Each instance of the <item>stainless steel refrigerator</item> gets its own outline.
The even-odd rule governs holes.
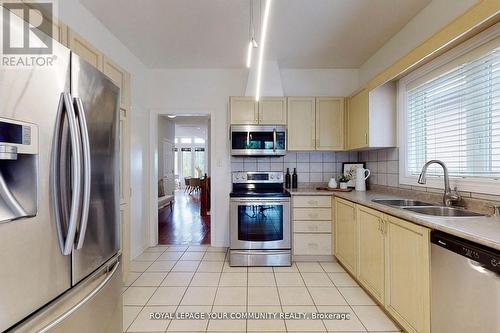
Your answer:
[[[0,331],[25,332],[121,332],[122,320],[119,207],[119,89],[104,75],[59,43],[53,41],[52,66],[0,66]],[[23,33],[23,25],[10,23],[10,36]],[[7,28],[4,21],[2,30]]]

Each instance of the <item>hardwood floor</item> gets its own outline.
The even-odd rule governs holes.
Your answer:
[[[174,244],[187,244],[191,245],[202,244],[210,244],[210,216],[204,217],[200,217],[200,201],[199,194],[187,194],[183,190],[175,192],[175,201],[172,212],[168,206],[159,210],[158,214],[159,228],[159,244],[163,245]]]

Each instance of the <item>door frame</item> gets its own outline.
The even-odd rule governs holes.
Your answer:
[[[168,109],[164,110],[151,110],[149,117],[149,152],[148,156],[149,170],[150,177],[149,188],[149,228],[148,232],[149,246],[154,246],[158,245],[158,185],[158,125],[159,117],[163,115],[175,114],[185,116],[208,116],[210,126],[207,137],[207,141],[205,144],[205,149],[208,149],[208,154],[210,163],[206,166],[208,174],[211,174],[212,167],[216,161],[215,151],[212,147],[213,133],[215,133],[215,127],[214,114],[213,110],[207,109]],[[224,244],[215,244],[214,240],[216,235],[217,224],[212,222],[217,220],[216,211],[212,208],[210,213],[211,217],[211,222],[210,229],[212,246],[224,246]],[[211,191],[210,196],[211,202],[214,202],[214,191]]]

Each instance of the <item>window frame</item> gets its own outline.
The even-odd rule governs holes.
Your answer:
[[[399,184],[406,185],[410,185],[415,187],[444,189],[444,185],[443,176],[427,176],[427,183],[422,185],[417,182],[418,176],[409,175],[407,172],[407,148],[406,136],[407,132],[406,115],[406,86],[413,81],[467,53],[500,36],[500,23],[498,23],[454,48],[398,80],[397,85],[398,146],[399,148]],[[450,176],[450,185],[452,188],[457,187],[460,191],[500,195],[500,177]]]

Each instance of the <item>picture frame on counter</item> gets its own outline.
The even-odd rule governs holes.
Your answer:
[[[365,162],[343,162],[342,167],[342,169],[343,175],[347,175],[351,177],[347,185],[349,187],[355,188],[356,178],[356,169],[360,167],[365,168]]]

